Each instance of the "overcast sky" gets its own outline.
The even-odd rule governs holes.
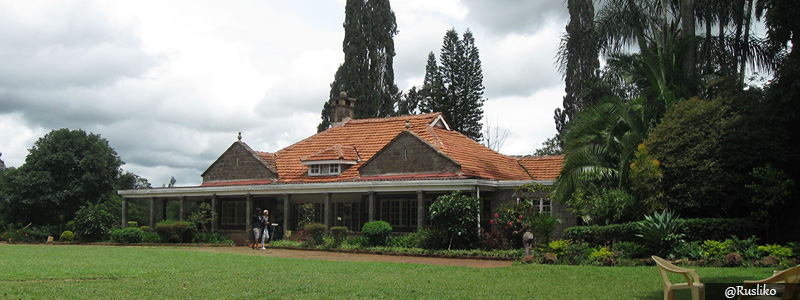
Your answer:
[[[243,140],[255,150],[273,152],[315,133],[334,73],[343,60],[342,43],[345,0],[284,1],[32,1],[0,0],[0,157],[8,167],[20,167],[33,143],[47,132],[60,128],[81,129],[104,136],[125,162],[123,169],[147,178],[155,187],[167,183],[173,175],[180,186],[200,184],[200,175],[242,132]],[[395,36],[396,54],[394,65],[396,83],[402,91],[422,84],[427,55],[431,50],[438,56],[445,31],[454,27],[461,35],[468,27],[474,34],[482,61],[485,90],[485,116],[511,132],[501,152],[505,154],[530,154],[555,133],[553,110],[561,105],[564,87],[555,65],[556,49],[568,18],[565,0],[515,0],[499,1],[477,0],[396,0],[391,3],[397,19],[399,34]]]

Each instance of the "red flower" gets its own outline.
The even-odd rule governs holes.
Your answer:
[[[530,207],[529,210],[529,212],[532,212],[533,211],[533,207]]]
[[[513,226],[513,223],[511,222],[509,222],[509,226]]]
[[[490,224],[494,224],[494,220],[490,220]]]
[[[517,220],[517,223],[520,223],[520,220]]]
[[[523,218],[522,215],[518,215],[520,216],[517,218],[522,219]]]
[[[505,229],[508,230],[510,228],[507,226],[505,226]]]
[[[494,216],[496,217],[494,218],[499,218],[499,214],[496,213]]]

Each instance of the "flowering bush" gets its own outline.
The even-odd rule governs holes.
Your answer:
[[[537,242],[547,244],[558,220],[558,219],[549,214],[540,214],[538,207],[534,205],[527,198],[535,198],[538,192],[544,188],[537,184],[527,184],[520,187],[517,191],[527,196],[526,199],[505,205],[500,207],[490,222],[496,230],[500,232],[516,247],[521,247],[521,233],[517,235],[512,234],[515,231],[522,231],[525,226],[534,234]]]

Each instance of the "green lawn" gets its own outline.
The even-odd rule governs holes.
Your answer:
[[[313,299],[346,298],[527,299],[661,299],[662,286],[656,267],[599,267],[583,266],[515,265],[505,268],[485,269],[393,263],[345,262],[291,259],[235,254],[188,251],[179,247],[53,246],[0,244],[0,298],[27,299],[54,298],[171,299],[255,299],[292,298]],[[698,268],[702,282],[740,282],[746,279],[761,279],[771,275],[771,270],[755,268]]]

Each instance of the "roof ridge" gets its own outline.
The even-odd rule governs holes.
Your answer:
[[[417,114],[410,115],[406,115],[386,117],[373,118],[357,119],[351,119],[344,124],[360,123],[377,122],[381,122],[391,120],[398,120],[417,119],[430,118],[428,117],[441,115],[441,112],[435,112],[431,113]]]

